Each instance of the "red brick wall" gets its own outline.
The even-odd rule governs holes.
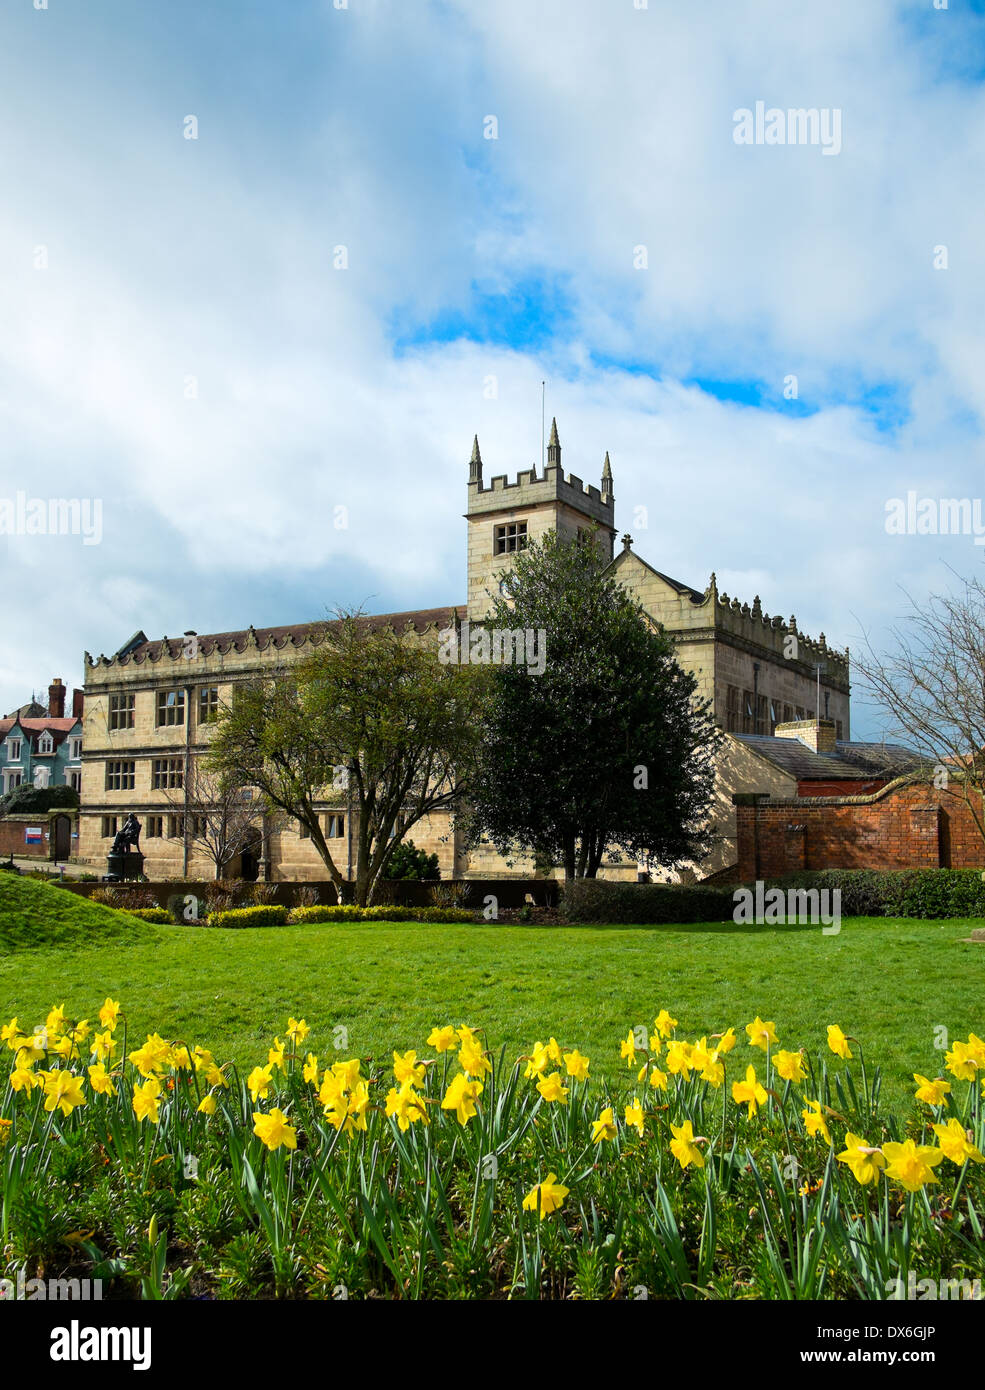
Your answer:
[[[47,859],[49,852],[49,843],[46,837],[49,828],[48,815],[31,820],[0,820],[0,855],[8,859],[11,853],[17,856]],[[25,844],[25,828],[28,824],[32,827],[42,827],[42,840],[40,844]]]
[[[765,795],[736,797],[739,878],[745,882],[782,875],[798,869],[865,868],[880,870],[936,867],[985,868],[985,845],[963,800],[926,784],[899,781],[872,795],[863,797],[803,798],[773,802]]]

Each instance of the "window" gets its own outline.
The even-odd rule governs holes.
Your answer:
[[[47,756],[53,753],[54,748],[54,744],[52,736],[50,732],[46,730],[41,735],[39,739],[37,751],[39,756]]]
[[[806,713],[802,707],[796,707],[796,719],[799,721],[804,721],[807,717]]]
[[[170,815],[168,818],[168,837],[174,839],[184,839],[184,816],[180,815]]]
[[[749,691],[743,691],[742,720],[742,732],[748,734],[755,733],[754,697],[753,693]]]
[[[345,819],[344,815],[335,813],[326,815],[326,839],[340,839],[345,837]]]
[[[16,738],[8,740],[8,762],[19,762],[22,754],[22,742],[21,738]]]
[[[781,722],[781,706],[778,701],[770,700],[770,723],[769,732],[771,736],[774,734],[777,724]]]
[[[202,687],[199,692],[199,724],[205,724],[214,722],[218,714],[219,696],[218,687]]]
[[[206,838],[208,830],[208,822],[206,817],[201,815],[196,815],[191,817],[190,824],[190,836],[194,839],[202,839]]]
[[[101,836],[105,839],[113,839],[117,833],[118,818],[115,816],[103,816],[101,820]]]
[[[728,685],[726,695],[726,720],[725,727],[727,732],[740,733],[741,718],[740,711],[740,693],[739,688]]]
[[[13,771],[5,772],[5,790],[8,791],[22,784],[23,774],[19,771]]]
[[[152,815],[147,817],[145,823],[146,829],[145,833],[147,838],[159,838],[163,837],[164,831],[164,817],[160,815]]]
[[[177,788],[183,787],[184,762],[182,758],[159,758],[152,761],[152,786],[154,790]]]
[[[157,691],[156,704],[156,723],[158,727],[167,726],[183,725],[185,721],[185,695],[183,690]]]
[[[82,745],[82,738],[78,736],[71,738],[69,748],[69,761],[78,761],[81,759]]]
[[[69,786],[77,791],[81,791],[81,771],[76,770],[69,773]]]
[[[298,834],[300,839],[310,839],[310,830],[308,826],[302,823],[299,823],[298,828]]]
[[[783,723],[793,722],[793,707],[788,704],[783,704]]]
[[[525,548],[527,541],[527,522],[516,522],[496,526],[494,533],[495,537],[494,554],[512,553]]]
[[[836,741],[843,741],[843,725],[842,721],[838,720],[836,722]]]
[[[764,695],[757,695],[755,716],[756,724],[756,734],[761,735],[768,735],[771,731],[769,725],[769,710],[768,697]]]
[[[129,729],[134,727],[135,694],[110,695],[109,718],[109,730]]]
[[[135,762],[131,760],[109,760],[106,765],[106,790],[133,790],[135,785]]]

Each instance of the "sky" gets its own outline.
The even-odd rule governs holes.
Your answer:
[[[979,573],[985,552],[972,535],[890,534],[893,499],[982,498],[985,369],[985,2],[709,0],[700,7],[641,0],[292,0],[291,5],[235,0],[8,0],[0,16],[0,574],[0,711],[14,708],[56,676],[81,685],[84,652],[113,654],[139,628],[151,638],[314,620],[342,604],[391,612],[465,602],[465,487],[474,433],[489,477],[540,463],[542,386],[559,429],[565,469],[596,483],[609,450],[619,527],[652,566],[703,590],[713,569],[721,588],[841,647],[880,642],[908,604]],[[25,520],[32,499],[87,502],[87,534],[41,534]],[[779,142],[789,109],[817,110],[822,143]],[[882,717],[855,700],[854,736],[878,737]],[[758,106],[771,116],[770,140],[737,141]]]

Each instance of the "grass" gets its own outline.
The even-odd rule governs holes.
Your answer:
[[[95,904],[41,881],[0,872],[0,958],[9,953],[34,949],[61,948],[133,938],[147,941],[154,935],[147,925],[123,913]]]
[[[59,951],[22,949],[0,962],[0,1013],[39,1023],[53,1003],[63,1003],[71,1016],[92,1018],[107,993],[124,1002],[131,1038],[152,1030],[210,1047],[218,1058],[247,1066],[265,1060],[270,1037],[282,1033],[288,1015],[304,1016],[313,1030],[309,1045],[331,1061],[333,1028],[342,1025],[348,1034],[344,1054],[387,1059],[392,1049],[419,1049],[434,1024],[469,1022],[516,1056],[550,1034],[590,1055],[594,1073],[613,1076],[619,1072],[618,1041],[635,1024],[651,1024],[658,1008],[668,1007],[680,1021],[680,1033],[693,1038],[750,1022],[755,1014],[775,1021],[782,1047],[823,1048],[829,1022],[861,1040],[868,1062],[883,1066],[886,1102],[900,1102],[912,1096],[911,1073],[938,1074],[944,1058],[935,1048],[935,1029],[944,1026],[952,1038],[982,1031],[983,947],[962,942],[974,922],[848,918],[837,936],[826,937],[815,927],[660,926],[552,927],[352,924],[229,931],[148,925],[71,899],[85,927],[98,935],[86,942],[65,920],[51,919]],[[53,903],[62,895],[42,884],[19,884]]]

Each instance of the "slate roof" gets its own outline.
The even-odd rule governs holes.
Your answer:
[[[208,656],[214,651],[224,654],[232,650],[242,653],[253,639],[262,650],[272,645],[277,649],[301,645],[312,632],[324,632],[338,620],[323,620],[284,626],[242,630],[211,634],[196,634],[199,651]],[[466,617],[466,609],[464,605],[377,615],[364,615],[361,620],[371,631],[389,626],[399,633],[411,628],[419,634],[432,627],[442,629],[453,625],[456,620]],[[115,655],[140,662],[146,659],[159,659],[166,640],[169,655],[175,658],[181,655],[185,638],[179,637],[149,641],[142,632],[137,634]]]
[[[833,754],[816,753],[797,739],[758,735],[733,735],[742,743],[799,781],[823,780],[868,781],[877,776],[894,778],[922,766],[922,760],[913,751],[899,745],[874,743],[839,741]]]
[[[18,718],[10,716],[0,720],[0,740],[1,742],[15,725],[19,726],[30,739],[33,747],[43,732],[49,731],[56,746],[60,744],[76,725],[82,723],[78,717],[45,718]]]

